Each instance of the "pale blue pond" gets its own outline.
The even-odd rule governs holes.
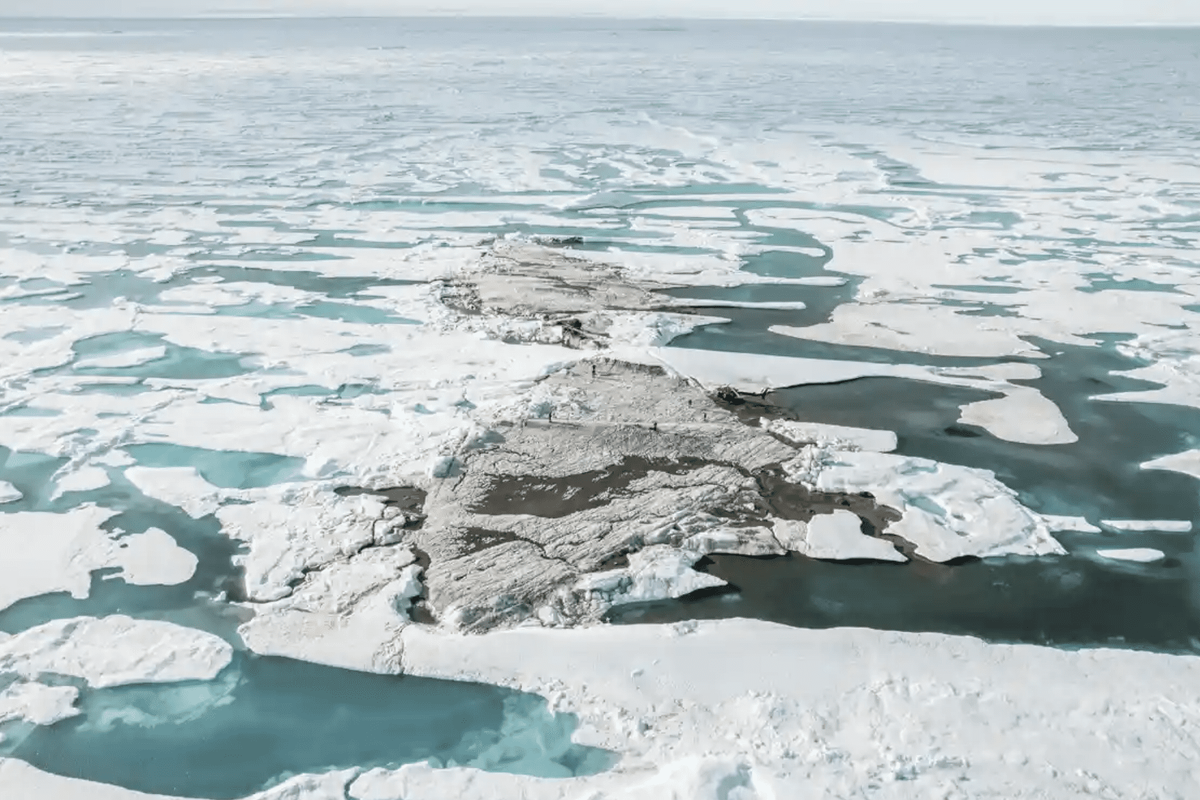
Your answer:
[[[577,723],[571,715],[550,713],[541,697],[483,684],[355,672],[281,658],[238,655],[232,665],[214,681],[157,686],[132,686],[83,692],[79,705],[84,714],[46,727],[11,727],[0,753],[12,754],[50,772],[118,785],[144,792],[221,800],[244,797],[294,774],[353,767],[393,767],[420,760],[547,777],[565,777],[594,773],[609,768],[615,759],[605,751],[573,744],[570,738]]]

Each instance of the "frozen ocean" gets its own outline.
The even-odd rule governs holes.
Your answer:
[[[1200,197],[1200,34],[1194,29],[1029,29],[886,24],[498,19],[0,20],[0,794],[6,798],[412,800],[423,797],[784,799],[801,784],[824,797],[1196,797],[1200,706],[1177,691],[1200,675]],[[1129,758],[1062,749],[1083,730]],[[962,723],[962,739],[926,741],[920,732]],[[740,679],[732,658],[782,671]],[[813,653],[861,664],[853,679]],[[672,663],[696,679],[654,677]]]

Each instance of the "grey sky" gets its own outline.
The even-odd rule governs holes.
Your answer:
[[[967,22],[1078,24],[1200,24],[1200,0],[0,0],[0,16],[142,16],[276,14],[396,14],[579,15],[700,17],[881,19]]]

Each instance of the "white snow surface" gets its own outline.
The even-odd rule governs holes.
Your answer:
[[[611,772],[587,778],[552,780],[410,766],[394,772],[370,771],[353,783],[349,794],[357,800],[432,800],[448,796],[576,800],[580,798],[731,798],[838,797],[923,798],[928,796],[1042,798],[1050,785],[1057,796],[1085,796],[1102,788],[1113,796],[1170,796],[1194,785],[1192,761],[1200,751],[1186,734],[1200,710],[1186,689],[1200,676],[1200,658],[1111,650],[1062,651],[1031,646],[991,645],[972,638],[848,629],[806,630],[747,620],[565,630],[520,629],[477,636],[445,636],[412,626],[404,631],[405,667],[410,673],[473,679],[548,692],[555,707],[581,715],[579,740],[617,748],[623,759]]]
[[[83,617],[52,621],[13,635],[0,634],[0,672],[13,672],[29,680],[46,673],[79,678],[96,688],[145,683],[165,683],[189,680],[210,680],[232,660],[232,647],[215,635],[162,621],[142,620],[116,615],[101,618]]]
[[[871,492],[880,503],[901,512],[902,518],[888,527],[887,532],[914,544],[917,556],[940,563],[964,556],[1044,555],[1065,554],[1065,550],[1050,534],[1044,519],[1021,504],[1012,490],[1000,483],[992,472],[912,457],[873,453],[841,451],[829,453],[816,476],[815,486],[822,490],[848,493]]]
[[[1149,548],[1128,548],[1126,549],[1101,549],[1096,551],[1098,555],[1109,559],[1139,563],[1152,563],[1163,559],[1166,555],[1160,550]]]
[[[830,514],[818,514],[807,523],[791,520],[776,520],[774,524],[775,537],[788,549],[813,558],[831,560],[864,559],[885,561],[904,562],[909,560],[885,540],[868,536],[861,531],[861,518],[849,511],[839,509]]]
[[[22,798],[45,798],[49,800],[182,800],[177,797],[139,792],[115,786],[56,775],[40,770],[25,762],[15,758],[0,757],[0,785],[19,793]],[[273,787],[240,800],[346,800],[345,788],[359,770],[341,770],[318,775],[298,775]]]

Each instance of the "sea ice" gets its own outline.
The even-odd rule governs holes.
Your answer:
[[[746,797],[853,796],[864,793],[893,800],[917,800],[952,786],[973,796],[1042,797],[1048,786],[1076,786],[1064,776],[1085,775],[1121,796],[1151,790],[1164,796],[1189,783],[1199,748],[1185,736],[1199,705],[1189,700],[1188,688],[1200,677],[1200,658],[1106,649],[1069,651],[1024,645],[989,644],[976,638],[852,629],[808,630],[742,619],[665,625],[605,626],[568,630],[523,628],[480,635],[449,635],[413,625],[403,632],[406,673],[472,679],[549,694],[556,708],[578,713],[587,743],[617,749],[623,758],[610,772],[555,781],[458,769],[434,770],[412,764],[394,772],[368,772],[351,787],[351,796],[363,800],[434,800],[445,797],[523,796],[536,800],[574,800],[581,797],[739,797],[730,787],[754,788]],[[695,782],[706,774],[715,778],[703,792]],[[1127,686],[1118,696],[1095,687]],[[1174,713],[1148,714],[1150,708],[1166,708]],[[670,794],[681,786],[700,793]],[[1137,741],[1151,750],[1130,750]]]
[[[42,771],[19,759],[0,757],[0,786],[19,793],[20,798],[43,798],[55,800],[184,800],[184,798],[139,792],[112,785],[61,776]],[[324,774],[295,776],[271,788],[241,800],[346,800],[346,786],[359,773],[359,769],[332,771]]]
[[[1200,479],[1200,449],[1163,456],[1141,464],[1141,469],[1173,471]]]
[[[75,369],[112,369],[136,367],[165,357],[167,351],[165,346],[146,347],[121,352],[106,356],[100,356],[77,360],[73,365]]]
[[[0,724],[14,720],[23,720],[36,725],[50,725],[80,713],[74,706],[79,694],[78,689],[72,686],[49,686],[38,682],[18,681],[7,686],[0,694]]]
[[[0,561],[0,609],[6,608],[19,600],[53,592],[64,591],[79,599],[86,598],[90,590],[92,571],[105,568],[120,568],[119,576],[132,583],[170,585],[187,580],[195,570],[195,556],[175,544],[173,539],[159,530],[117,538],[99,527],[117,512],[87,504],[62,513],[25,512],[0,516],[0,549],[5,555]]]
[[[1048,515],[1042,514],[1042,519],[1050,531],[1070,531],[1086,533],[1102,533],[1101,529],[1087,521],[1083,516]]]
[[[216,512],[221,500],[220,491],[201,476],[195,467],[166,467],[154,468],[135,466],[126,468],[124,476],[146,496],[180,508],[192,518],[198,519]]]
[[[23,494],[10,483],[0,480],[0,505],[16,502],[23,498]]]
[[[44,672],[83,679],[92,687],[101,688],[140,683],[164,683],[192,680],[210,680],[232,660],[232,647],[215,635],[161,621],[139,620],[122,615],[100,618],[84,617],[52,621],[11,636],[0,634],[0,672],[13,672],[31,681]]]
[[[1152,563],[1163,559],[1166,555],[1160,550],[1149,548],[1129,548],[1127,549],[1102,549],[1096,551],[1098,555],[1110,559],[1140,563]]]
[[[243,496],[253,502],[224,505],[216,512],[224,534],[247,543],[249,552],[234,558],[243,569],[246,596],[257,602],[276,600],[291,594],[293,582],[303,577],[306,571],[354,554],[376,541],[378,523],[384,523],[384,503],[378,496],[365,494],[345,498],[323,487],[305,484],[287,484],[248,492]]]
[[[55,489],[51,499],[56,499],[69,492],[87,492],[102,488],[110,484],[110,479],[106,470],[100,466],[88,465],[55,476]]]
[[[411,551],[395,547],[370,548],[347,561],[340,561],[308,574],[290,596],[277,601],[252,605],[254,617],[239,627],[239,634],[248,648],[259,654],[284,656],[343,668],[384,673],[400,671],[399,631],[409,621],[407,610],[412,600],[422,592],[419,568]]]
[[[990,471],[947,464],[919,458],[874,453],[831,452],[820,467],[816,480],[817,489],[847,493],[871,492],[880,503],[902,512],[901,520],[890,525],[886,532],[914,544],[916,555],[931,561],[942,562],[965,556],[1041,555],[1064,554],[1065,550],[1051,536],[1042,518],[1019,503],[1015,492],[1000,483]]]
[[[774,526],[775,536],[784,547],[812,558],[831,560],[864,559],[885,561],[906,562],[907,558],[896,550],[894,546],[885,540],[868,536],[861,532],[862,519],[847,510],[836,510],[830,514],[818,514],[807,523],[791,520],[777,520]]]
[[[932,381],[938,380],[929,369],[911,365],[842,361],[677,348],[657,348],[650,351],[653,357],[679,374],[688,376],[710,389],[728,386],[747,393],[760,394],[772,389],[812,384],[837,383],[864,377],[887,376]]]
[[[897,436],[893,431],[858,428],[818,423],[762,418],[760,422],[761,427],[768,432],[785,438],[798,444],[813,443],[841,450],[856,450],[885,453],[894,451],[898,443]]]
[[[127,535],[113,541],[114,554],[111,561],[122,570],[111,577],[119,578],[132,585],[177,585],[187,582],[194,575],[198,562],[197,557],[189,551],[178,546],[174,538],[160,529],[151,528],[142,533]]]
[[[970,403],[962,407],[959,422],[982,427],[997,438],[1022,444],[1045,445],[1070,444],[1078,440],[1058,406],[1035,389],[1011,385],[1006,387],[1004,397]]]
[[[1132,532],[1142,532],[1146,531],[1170,533],[1189,533],[1192,529],[1192,522],[1187,520],[1102,520],[1101,525],[1114,530]]]

